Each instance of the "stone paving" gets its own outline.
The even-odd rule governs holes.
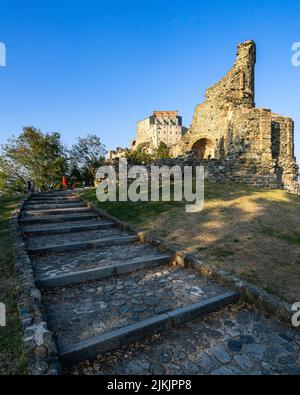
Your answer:
[[[175,309],[182,306],[195,303],[201,300],[225,292],[223,288],[211,283],[200,277],[192,270],[183,270],[174,266],[166,266],[147,270],[142,270],[132,273],[85,284],[50,290],[44,293],[44,303],[50,329],[55,333],[59,334],[60,344],[64,346],[126,326]]]
[[[97,375],[101,374],[124,375],[134,375],[147,374],[162,375],[166,374],[201,375],[300,375],[300,333],[281,322],[266,317],[246,305],[240,304],[233,307],[226,308],[205,318],[196,320],[168,331],[143,340],[104,356],[99,356],[97,360],[83,363],[65,371],[65,374],[74,374]]]
[[[146,268],[120,275],[94,281],[81,280],[76,284],[74,278],[76,272],[87,272],[92,269],[100,269],[109,266],[115,269],[118,264],[131,264],[137,260],[145,261],[151,257],[161,257],[161,252],[152,246],[132,241],[130,243],[83,248],[77,251],[67,251],[29,255],[36,278],[71,275],[73,283],[55,288],[42,288],[42,310],[49,329],[53,331],[60,350],[73,350],[90,341],[94,342],[106,335],[113,336],[119,331],[130,334],[130,345],[103,355],[93,351],[89,358],[98,358],[65,370],[65,374],[274,374],[300,374],[300,334],[284,324],[267,318],[245,305],[239,304],[224,308],[218,312],[207,315],[208,311],[215,311],[229,303],[229,299],[224,299],[223,303],[212,302],[214,297],[222,299],[226,289],[203,277],[192,269],[175,266],[167,256],[169,264],[151,265]],[[113,226],[95,230],[77,231],[69,228],[84,225],[108,223],[91,209],[88,213],[72,214],[62,210],[62,215],[47,215],[47,209],[53,207],[53,203],[59,207],[69,201],[82,207],[82,202],[69,195],[59,195],[62,199],[49,195],[43,203],[45,212],[37,214],[36,219],[41,220],[52,217],[49,223],[23,224],[23,230],[36,233],[24,236],[29,250],[36,247],[63,246],[76,242],[92,241],[109,237],[122,237],[130,234]],[[151,337],[156,332],[148,322],[159,317],[169,320],[172,316],[172,326]],[[36,231],[54,230],[63,227],[68,228],[69,233],[40,235]],[[182,321],[174,319],[173,313],[191,308],[199,309],[190,311]],[[33,196],[23,211],[23,217],[27,216],[27,210],[42,199]],[[211,305],[203,310],[205,317],[195,320],[196,316],[202,315],[203,302]],[[87,358],[84,353],[87,349],[83,347],[79,352],[81,362]],[[148,326],[148,331],[137,329],[135,324]],[[130,331],[133,326],[140,336],[133,337]],[[175,322],[188,322],[178,327]],[[144,339],[135,343],[136,338]]]
[[[49,254],[37,257],[32,257],[32,261],[35,272],[37,276],[55,276],[60,274],[92,269],[107,266],[111,266],[118,262],[126,263],[137,257],[150,256],[159,256],[160,254],[157,250],[150,246],[138,243],[133,243],[129,245],[116,245],[113,249],[110,247],[106,247],[92,248],[88,250],[73,251],[69,251],[68,254],[64,253],[59,253]]]

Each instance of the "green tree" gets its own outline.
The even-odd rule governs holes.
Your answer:
[[[140,165],[147,164],[151,163],[152,159],[153,159],[151,155],[147,153],[145,147],[141,145],[135,150],[131,150],[126,153],[126,157],[131,164],[136,165]]]
[[[0,155],[0,194],[4,192],[8,193],[19,192],[24,192],[26,188],[27,173],[15,163],[7,158],[3,155]]]
[[[91,134],[84,138],[79,138],[77,144],[73,145],[69,153],[69,157],[71,173],[71,176],[73,176],[79,181],[84,181],[88,183],[93,183],[95,179],[98,168],[104,163],[107,152],[105,145],[103,144],[98,136]]]
[[[156,151],[155,156],[156,159],[163,159],[170,158],[170,154],[169,150],[167,146],[164,142],[160,142],[159,146]]]
[[[43,189],[46,183],[60,180],[62,176],[67,170],[67,162],[64,148],[61,142],[61,138],[59,133],[45,134],[33,127],[24,127],[22,134],[18,137],[14,137],[8,140],[7,144],[1,146],[0,166],[0,188],[7,191],[19,190],[23,184],[26,190],[26,179],[30,177],[38,189]]]

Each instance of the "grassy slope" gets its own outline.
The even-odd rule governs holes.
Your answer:
[[[0,197],[0,284],[0,301],[6,305],[7,313],[7,327],[0,327],[0,374],[26,374],[26,357],[21,338],[21,330],[17,307],[17,294],[14,274],[12,253],[8,222],[12,211],[20,199],[11,197]]]
[[[197,254],[215,267],[224,269],[252,282],[292,303],[300,300],[300,197],[289,194],[285,191],[256,189],[241,185],[206,184],[205,193],[205,209],[200,213],[186,215],[183,203],[175,203],[151,202],[147,203],[117,202],[98,203],[94,190],[84,191],[81,195],[120,219],[137,225],[152,235],[167,239],[187,252],[192,252]]]

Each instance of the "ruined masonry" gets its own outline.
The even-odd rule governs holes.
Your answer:
[[[298,175],[299,171],[294,154],[294,124],[292,119],[274,113],[268,109],[260,109],[255,107],[255,78],[256,46],[253,41],[248,41],[239,45],[235,64],[225,77],[206,91],[205,101],[196,107],[192,123],[188,133],[182,137],[180,143],[172,148],[172,156],[176,157],[193,151],[198,159],[210,160],[215,159],[227,161],[228,175],[232,174],[235,179],[254,184],[263,179],[265,186],[290,189],[294,191],[298,189]]]

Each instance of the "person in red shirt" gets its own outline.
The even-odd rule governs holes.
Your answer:
[[[67,189],[67,185],[68,187],[67,182],[67,181],[65,176],[63,176],[62,181],[63,189]]]

